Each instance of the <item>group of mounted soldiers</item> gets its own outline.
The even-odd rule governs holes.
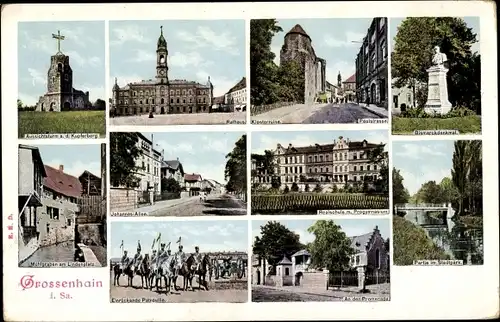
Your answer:
[[[150,262],[153,269],[152,274],[156,274],[155,270],[169,258],[169,257],[174,256],[176,265],[174,274],[177,275],[182,266],[185,262],[188,256],[183,249],[183,245],[179,244],[177,252],[173,255],[171,254],[170,244],[161,243],[160,250],[153,249]],[[137,251],[133,258],[128,257],[127,249],[123,251],[123,255],[120,263],[123,269],[130,268],[135,275],[140,268],[140,264],[147,258],[141,252],[141,245],[139,240],[138,244]],[[198,270],[202,260],[202,255],[199,251],[199,247],[195,246],[195,253],[192,254],[195,260],[195,270]]]

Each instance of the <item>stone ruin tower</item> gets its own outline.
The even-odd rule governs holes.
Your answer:
[[[304,78],[305,82],[304,87],[304,104],[313,104],[316,100],[321,92],[325,92],[326,86],[326,60],[323,59],[316,56],[314,49],[312,45],[312,41],[310,37],[298,23],[285,36],[283,45],[280,52],[280,64],[293,60],[298,62],[304,72]]]

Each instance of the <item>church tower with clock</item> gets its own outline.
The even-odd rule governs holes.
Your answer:
[[[168,69],[167,58],[168,54],[167,43],[163,35],[163,28],[161,25],[161,33],[158,39],[157,44],[157,49],[156,51],[157,55],[156,78],[156,83],[155,88],[156,98],[155,113],[159,114],[163,114],[169,110],[169,101],[168,78]]]

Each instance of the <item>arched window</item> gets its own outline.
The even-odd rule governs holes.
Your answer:
[[[154,99],[151,99],[151,103],[154,104],[155,104]]]
[[[179,103],[179,98],[177,98],[177,103]]]
[[[165,61],[165,56],[164,55],[160,55],[159,60],[160,63],[164,63]]]
[[[161,104],[164,104],[164,98],[161,98]]]
[[[173,103],[173,98],[171,98],[170,101],[170,103]]]
[[[63,67],[61,63],[58,63],[57,67],[58,71],[58,72],[62,72]]]
[[[186,100],[184,98],[183,101],[184,105],[186,102]]]
[[[146,104],[149,104],[149,101],[146,97]]]

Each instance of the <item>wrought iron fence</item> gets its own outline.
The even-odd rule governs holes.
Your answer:
[[[378,271],[374,271],[372,272],[368,272],[365,276],[365,285],[373,285],[386,283],[390,283],[390,276],[389,272]]]
[[[151,203],[151,199],[150,194],[148,191],[139,191],[137,194],[137,201],[138,205],[142,205],[149,204]]]
[[[331,287],[334,288],[338,288],[352,286],[358,286],[358,272],[356,271],[334,271],[329,273],[327,288]]]
[[[250,112],[251,116],[253,116],[267,112],[274,109],[292,105],[299,104],[298,102],[277,102],[277,103],[265,105],[256,106],[251,104],[251,108]]]

